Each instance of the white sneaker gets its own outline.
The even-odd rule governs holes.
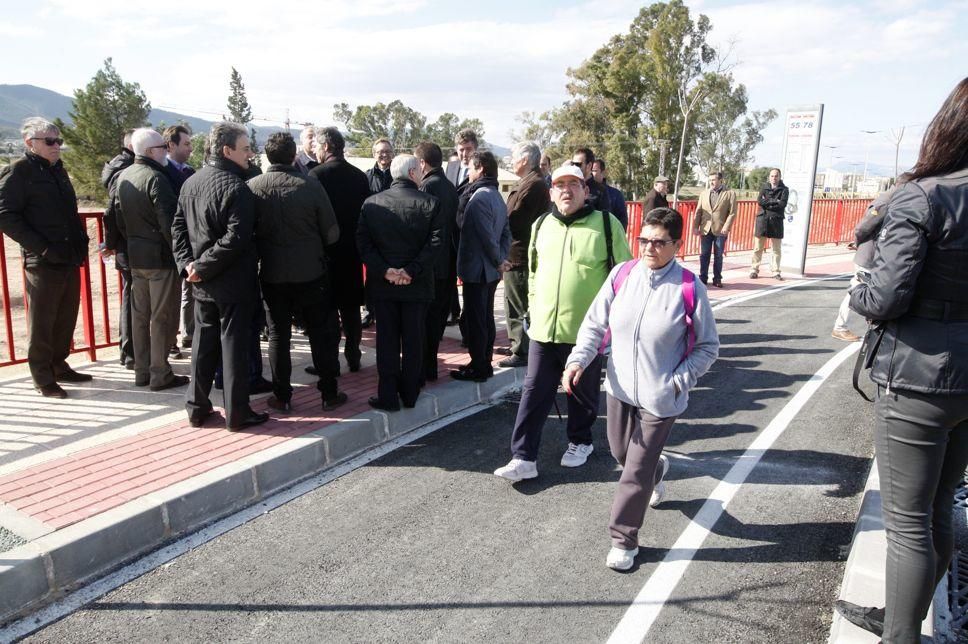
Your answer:
[[[611,569],[623,571],[628,570],[633,566],[635,557],[639,554],[639,550],[637,547],[632,550],[628,550],[612,546],[608,554],[606,560],[606,566]]]
[[[655,485],[651,496],[649,505],[654,508],[661,503],[665,495],[665,487],[663,479],[668,472],[670,465],[669,459],[665,455],[660,455],[657,467],[657,474],[658,481]]]
[[[585,464],[589,455],[593,452],[593,445],[589,444],[585,444],[577,445],[570,442],[567,450],[562,456],[560,464],[564,467],[578,467]]]
[[[535,461],[528,461],[516,458],[512,458],[508,464],[495,470],[493,475],[515,482],[525,479],[531,479],[538,477],[538,473]]]

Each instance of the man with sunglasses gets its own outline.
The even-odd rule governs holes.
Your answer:
[[[66,393],[57,382],[86,382],[92,379],[91,375],[75,372],[66,364],[79,306],[80,267],[87,258],[89,239],[84,224],[78,215],[76,194],[60,158],[63,141],[55,124],[39,117],[25,120],[22,129],[26,155],[0,170],[0,230],[21,246],[24,266],[29,332],[28,363],[35,388],[42,396],[53,398],[67,398]]]
[[[586,202],[588,193],[583,172],[574,165],[566,165],[553,172],[551,194],[552,210],[537,219],[532,228],[528,250],[529,276],[528,300],[530,312],[528,368],[512,436],[512,459],[508,464],[494,471],[495,475],[514,482],[537,477],[536,459],[543,427],[555,399],[559,382],[577,338],[578,330],[589,307],[615,264],[632,259],[620,222],[613,216],[596,209]],[[591,429],[598,415],[601,360],[597,357],[587,366],[586,375],[568,398],[568,448],[560,460],[563,467],[582,466],[593,451]]]

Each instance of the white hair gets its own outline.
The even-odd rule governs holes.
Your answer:
[[[392,179],[407,179],[412,180],[410,176],[411,170],[416,171],[418,167],[418,161],[416,157],[410,154],[400,154],[393,158],[390,167],[390,172]]]
[[[60,132],[58,127],[50,121],[41,117],[29,117],[23,121],[21,130],[23,138],[35,138],[50,131]]]
[[[540,150],[537,144],[530,142],[520,142],[512,147],[511,152],[511,159],[513,163],[523,158],[526,158],[528,167],[534,170],[539,169],[541,156]]]
[[[139,128],[134,131],[131,136],[131,143],[132,149],[136,155],[146,156],[149,148],[160,145],[164,145],[164,140],[161,134],[151,128]]]

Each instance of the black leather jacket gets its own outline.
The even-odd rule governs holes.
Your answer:
[[[968,394],[968,237],[968,168],[951,174],[902,183],[891,199],[877,242],[869,284],[858,285],[851,293],[851,307],[871,320],[883,322],[883,334],[876,348],[872,348],[870,377],[875,382],[886,387],[939,395]]]
[[[257,267],[258,258],[254,240],[255,198],[244,180],[250,172],[227,159],[216,158],[186,181],[181,190],[172,230],[176,264],[184,277],[186,265],[192,262],[202,281],[194,283],[195,299],[227,303],[246,302],[258,298]]]
[[[87,257],[89,240],[84,223],[79,216],[75,192],[61,161],[52,165],[41,157],[29,153],[0,170],[0,230],[21,246],[25,266],[41,265],[64,268],[81,266]]]

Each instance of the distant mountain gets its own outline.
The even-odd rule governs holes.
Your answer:
[[[72,98],[47,89],[30,85],[18,85],[0,84],[0,129],[6,132],[18,132],[23,120],[31,116],[40,116],[52,120],[59,118],[68,123],[72,123],[69,113],[72,107]],[[203,133],[209,130],[213,122],[208,120],[164,110],[152,109],[147,120],[154,126],[161,124],[170,125],[182,122],[187,123],[194,133]],[[270,134],[281,129],[277,127],[255,127],[260,146]]]

